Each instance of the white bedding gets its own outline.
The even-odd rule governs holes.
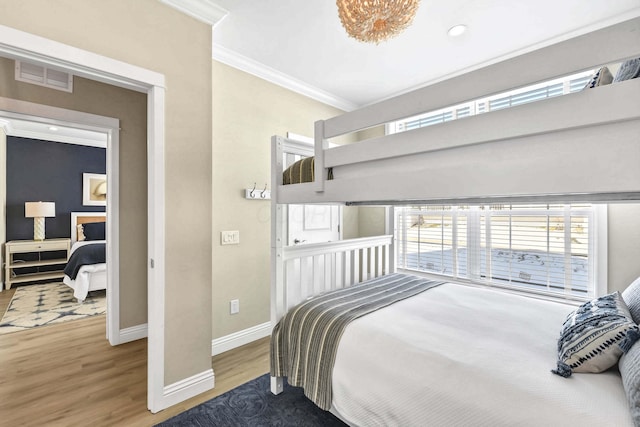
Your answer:
[[[451,284],[445,284],[353,321],[346,329],[340,342],[333,373],[333,412],[352,426],[546,426],[569,425],[594,426],[633,426],[621,380],[617,368],[601,374],[575,374],[568,379],[550,373],[556,362],[556,343],[563,320],[575,307],[496,291]]]
[[[88,292],[96,290],[101,290],[106,289],[107,282],[106,275],[106,263],[99,263],[101,264],[83,265],[79,270],[75,280],[71,279],[69,276],[65,275],[62,282],[74,290],[74,297],[81,302],[86,299]],[[86,241],[74,242],[70,252],[69,256],[80,247],[83,246],[96,243],[106,243],[105,239],[98,241]]]

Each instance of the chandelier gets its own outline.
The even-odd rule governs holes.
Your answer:
[[[411,24],[418,8],[419,0],[337,0],[337,4],[340,20],[348,35],[360,41],[378,43],[397,35]]]

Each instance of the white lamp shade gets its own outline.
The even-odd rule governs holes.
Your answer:
[[[55,217],[55,202],[25,202],[25,217],[29,218],[50,217]]]

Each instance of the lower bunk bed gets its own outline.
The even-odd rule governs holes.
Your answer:
[[[413,275],[392,273],[350,287],[323,293],[305,300],[290,310],[274,328],[271,345],[272,392],[278,393],[284,376],[291,385],[303,387],[306,396],[323,409],[329,410],[351,426],[506,425],[634,425],[640,422],[637,405],[632,419],[627,396],[633,401],[640,385],[640,344],[631,347],[638,329],[619,293],[611,296],[620,307],[619,317],[609,312],[611,301],[589,305],[588,313],[599,313],[598,327],[588,323],[577,336],[575,329],[567,339],[576,358],[581,351],[591,360],[600,344],[613,352],[605,362],[613,365],[600,373],[585,373],[581,371],[604,369],[601,363],[595,368],[587,362],[565,359],[575,373],[568,378],[552,373],[559,356],[556,344],[565,320],[575,325],[585,321],[576,306],[483,288],[431,280]],[[622,357],[620,372],[617,367],[621,352],[618,345],[632,348]],[[586,335],[597,336],[594,343],[584,345]],[[607,313],[617,330],[602,318],[602,310]],[[608,345],[602,342],[617,334],[618,338]],[[640,293],[639,282],[628,293]],[[608,338],[593,331],[609,330]]]
[[[72,245],[69,258],[64,270],[65,275],[62,282],[74,290],[74,296],[78,301],[83,302],[90,291],[105,290],[107,286],[106,248],[105,229],[106,213],[93,213],[71,212]]]

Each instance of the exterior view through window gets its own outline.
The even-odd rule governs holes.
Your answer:
[[[566,205],[558,204],[533,204],[525,205],[435,206],[416,206],[397,210],[398,267],[407,269],[466,279],[478,283],[515,288],[557,296],[561,295],[586,299],[595,296],[594,259],[594,208],[587,204]]]

